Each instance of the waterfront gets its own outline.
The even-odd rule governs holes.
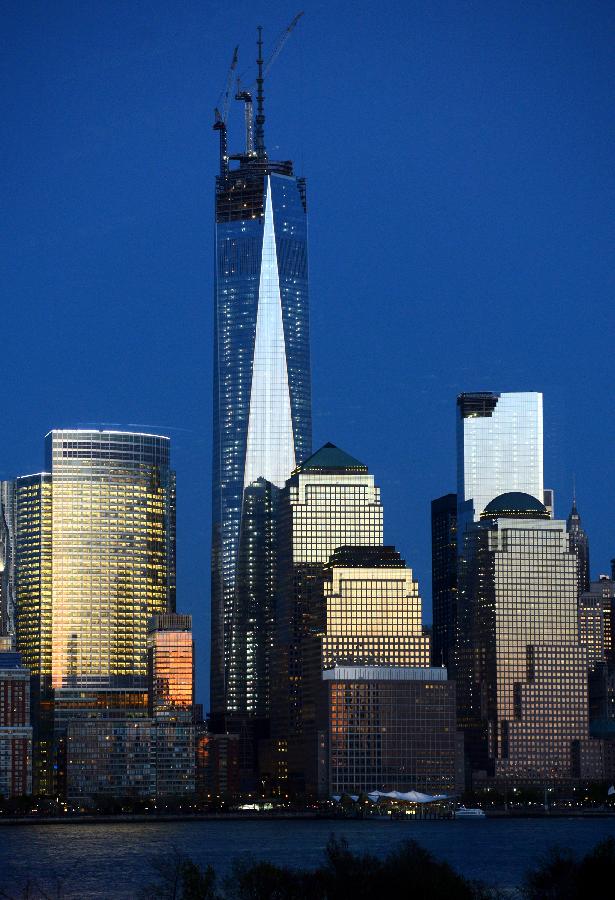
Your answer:
[[[378,821],[374,820],[224,821],[70,824],[4,826],[0,832],[0,855],[1,889],[10,896],[18,894],[30,879],[51,892],[61,889],[63,898],[86,900],[113,898],[128,900],[155,877],[150,863],[180,849],[200,865],[213,864],[220,875],[226,874],[235,858],[270,859],[280,864],[310,866],[319,864],[330,833],[346,837],[352,850],[383,855],[401,840],[415,839],[439,858],[447,860],[462,874],[508,890],[520,884],[523,874],[551,845],[568,846],[583,854],[606,836],[615,837],[615,819],[544,818],[540,819],[489,819],[481,821]]]

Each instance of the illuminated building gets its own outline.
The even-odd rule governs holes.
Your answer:
[[[569,537],[570,550],[576,555],[578,562],[577,576],[578,586],[578,596],[590,590],[589,539],[581,524],[581,518],[578,512],[576,502],[576,497],[574,497],[570,514],[567,519],[567,530]]]
[[[173,609],[175,576],[175,480],[170,465],[170,441],[165,436],[107,431],[54,430],[47,435],[47,455],[52,484],[52,686],[54,693],[56,726],[78,715],[90,716],[93,706],[104,716],[147,715],[147,627],[151,615]]]
[[[175,478],[169,462],[170,443],[167,437],[129,432],[81,430],[53,430],[46,437],[48,472],[15,480],[17,645],[32,676],[35,735],[35,788],[45,794],[62,787],[52,783],[52,740],[61,748],[67,747],[64,737],[68,724],[77,718],[119,720],[147,717],[147,625],[152,614],[173,610],[175,602]],[[60,780],[72,770],[61,761],[57,768]]]
[[[214,399],[212,505],[211,709],[220,731],[226,730],[225,715],[253,716],[267,701],[267,660],[271,635],[269,619],[272,597],[264,597],[264,631],[252,620],[253,600],[267,581],[252,582],[247,600],[238,590],[240,556],[249,554],[249,536],[268,503],[264,482],[281,489],[295,467],[311,451],[311,405],[308,307],[307,216],[305,181],[294,175],[292,162],[270,160],[265,147],[261,62],[254,147],[232,157],[232,168],[226,150],[226,125],[217,123],[223,142],[215,200],[214,372]],[[244,494],[255,482],[263,486],[250,495]],[[272,530],[266,525],[261,544]],[[250,581],[251,575],[244,569],[241,578]],[[242,522],[242,511],[253,519]]]
[[[475,392],[460,394],[457,399],[457,474],[458,526],[460,541],[467,525],[477,520],[489,502],[503,493],[517,491],[529,494],[542,502],[544,498],[543,471],[543,413],[542,394],[534,392]]]
[[[192,618],[188,615],[168,613],[154,616],[150,623],[148,638],[148,651],[150,684],[149,711],[155,725],[155,750],[156,794],[157,798],[174,797],[195,793],[195,730],[193,713],[194,699],[194,646],[192,638]]]
[[[597,663],[606,662],[615,666],[614,647],[615,603],[615,582],[609,577],[602,575],[599,580],[589,584],[588,589],[580,594],[578,602],[579,630],[580,643],[587,649],[589,667],[593,668]],[[576,552],[571,546],[571,552]]]
[[[0,797],[18,797],[32,793],[32,729],[30,721],[30,674],[27,669],[22,668],[19,654],[9,649],[10,640],[6,637],[0,637]]]
[[[458,598],[457,579],[457,498],[455,494],[448,494],[431,502],[432,566],[432,598],[433,632],[432,661],[434,665],[449,666],[452,660],[457,632],[457,602]]]
[[[380,500],[380,492],[366,466],[329,442],[296,468],[280,495],[278,534],[278,584],[272,692],[272,738],[277,747],[272,751],[271,760],[282,754],[284,758],[272,763],[278,772],[299,767],[301,763],[289,757],[286,748],[289,735],[300,736],[302,724],[302,683],[304,675],[304,642],[323,606],[322,591],[323,568],[336,548],[347,544],[380,545],[383,539],[383,512]]]
[[[79,801],[87,797],[95,799],[102,796],[118,798],[154,799],[156,791],[155,755],[155,726],[151,719],[82,719],[69,720],[66,727],[66,796],[69,801]]]
[[[455,688],[444,668],[430,668],[430,639],[423,631],[421,601],[412,573],[392,546],[341,546],[331,556],[323,572],[321,609],[315,613],[311,634],[304,641],[304,667],[300,730],[289,737],[289,750],[296,746],[305,791],[322,797],[344,793],[358,793],[376,790],[417,790],[431,793],[454,792],[458,743],[456,731]]]
[[[13,644],[16,638],[15,603],[15,485],[14,481],[0,481],[0,636],[10,636]]]
[[[53,711],[51,685],[52,598],[51,579],[52,558],[51,554],[52,538],[51,476],[48,472],[18,477],[15,482],[15,582],[17,646],[24,664],[31,674],[31,704],[33,732],[33,773],[35,794],[54,794],[53,773]]]
[[[472,653],[462,660],[458,689],[463,692],[461,722],[468,731],[467,746],[474,771],[483,770],[491,776],[541,781],[596,776],[599,764],[597,744],[588,740],[587,650],[578,643],[576,558],[570,550],[564,521],[551,520],[545,506],[534,497],[521,492],[510,492],[493,499],[486,507],[479,522],[465,532],[464,597],[469,598],[464,620]]]

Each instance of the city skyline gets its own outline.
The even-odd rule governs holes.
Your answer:
[[[473,92],[487,73],[500,72],[500,88],[508,73],[489,58],[469,71],[470,100],[458,107],[474,115],[459,136],[461,157],[451,155],[440,168],[462,165],[461,188],[451,198],[446,222],[439,215],[446,192],[437,192],[427,152],[444,148],[444,125],[433,124],[438,113],[451,125],[451,110],[426,111],[430,75],[441,90],[449,81],[420,59],[410,114],[390,98],[384,99],[394,153],[407,148],[401,118],[411,119],[414,169],[407,198],[426,221],[432,252],[406,217],[411,267],[394,265],[395,235],[402,222],[384,199],[392,187],[380,166],[360,170],[369,188],[370,207],[364,204],[357,163],[347,160],[343,181],[337,166],[327,175],[324,152],[302,126],[293,110],[287,80],[310,69],[309,57],[327,24],[321,14],[308,13],[269,78],[270,128],[282,158],[294,157],[310,182],[312,261],[315,447],[329,440],[365,459],[381,485],[388,514],[385,539],[411,560],[429,609],[429,500],[454,489],[454,403],[459,391],[538,390],[545,395],[545,484],[555,488],[556,516],[564,519],[570,508],[572,473],[576,471],[578,507],[592,544],[592,579],[607,569],[613,551],[607,511],[612,504],[612,480],[606,450],[613,425],[601,426],[598,412],[608,407],[607,328],[585,325],[587,279],[580,269],[589,267],[603,318],[614,315],[606,302],[608,268],[586,248],[592,233],[599,247],[606,238],[597,187],[577,188],[572,200],[544,171],[555,146],[545,131],[535,133],[536,147],[523,147],[509,176],[526,199],[516,204],[499,171],[511,157],[494,133],[475,148],[482,103],[495,101],[495,88],[487,88],[486,102]],[[137,109],[140,81],[119,97],[107,96],[108,82],[96,80],[108,67],[103,40],[101,68],[91,72],[71,50],[55,88],[59,96],[77,103],[88,79],[93,79],[103,137],[111,137],[113,121],[120,115],[117,142],[111,141],[110,164],[91,154],[93,118],[83,133],[68,129],[51,172],[42,163],[42,143],[12,111],[14,152],[29,135],[35,139],[27,154],[35,184],[45,176],[50,195],[19,190],[21,166],[12,155],[5,175],[15,216],[15,235],[4,244],[10,258],[9,281],[13,302],[7,327],[24,331],[29,315],[42,325],[34,345],[50,371],[46,382],[41,367],[13,382],[9,409],[11,441],[0,462],[2,479],[43,469],[39,443],[47,430],[85,420],[125,420],[120,428],[149,430],[148,421],[167,423],[160,430],[173,436],[179,484],[179,608],[195,615],[200,698],[206,696],[208,597],[198,570],[206,568],[209,431],[199,423],[208,422],[209,361],[201,358],[212,326],[206,252],[200,250],[198,277],[176,282],[187,258],[164,228],[138,182],[131,212],[120,197],[121,180],[135,174],[123,157],[138,158],[142,146],[120,111]],[[142,113],[153,148],[145,158],[146,171],[157,174],[163,211],[198,184],[199,210],[190,206],[188,220],[201,223],[200,245],[210,246],[208,186],[216,165],[217,145],[206,121],[195,126],[186,106],[175,119],[164,104],[181,87],[175,80],[172,92],[155,94],[167,121],[150,122],[154,107]],[[521,274],[512,275],[511,249],[500,249],[503,276],[486,259],[492,250],[481,228],[471,232],[462,263],[445,266],[450,285],[441,280],[426,290],[428,272],[468,199],[475,216],[493,217],[521,256]],[[254,15],[247,29],[237,21],[217,22],[216,50],[206,71],[196,42],[188,41],[190,75],[206,74],[190,102],[204,115],[216,100],[231,49],[239,39],[251,60]],[[478,294],[492,302],[522,297],[531,281],[540,285],[500,327],[510,329],[510,342],[492,334],[496,354],[487,355],[488,341],[477,332],[484,301],[466,304],[473,285],[462,281],[461,270],[478,266]],[[584,70],[593,90],[586,116],[579,107],[587,99],[580,89],[562,106],[558,91],[548,93],[551,113],[562,123],[576,112],[594,140],[602,100],[597,77]],[[460,353],[454,367],[420,349],[429,334],[431,349],[452,340],[451,321],[462,298],[472,360]],[[327,135],[339,157],[357,139],[363,152],[381,145],[378,133],[357,135],[350,127],[354,105],[339,112],[339,128]],[[488,176],[505,201],[502,210],[468,193],[465,181],[496,150]],[[157,23],[149,40],[140,44],[148,73],[156,52],[169,73],[178,62]],[[569,236],[559,230],[560,249],[549,243],[545,257],[531,253],[524,229],[537,241],[567,209]],[[578,383],[574,366],[563,365],[590,335],[594,370],[586,387]],[[116,87],[131,69],[130,42],[119,41],[111,56],[120,71],[110,81]],[[85,185],[93,189],[98,213],[86,242],[77,229],[85,220]],[[556,154],[560,174],[584,169],[570,142]],[[324,80],[316,78],[311,98],[298,91],[315,123],[323,122],[315,106],[326,96]],[[534,92],[528,105],[515,107],[522,131],[545,108]],[[264,23],[269,46],[290,15],[277,7]],[[588,30],[581,27],[577,64],[587,65]],[[552,47],[564,75],[566,38],[560,34]],[[170,171],[188,136],[190,145],[177,178]],[[511,23],[504,17],[488,23],[502,41]],[[369,49],[373,67],[383,66],[383,42]],[[17,85],[20,98],[32,97],[32,84],[25,76]],[[437,35],[421,20],[418,31],[424,41],[437,42]],[[569,324],[557,319],[564,283]],[[52,30],[51,37],[34,36],[43,51],[61,38]],[[190,10],[177,26],[186,42],[193,14]],[[64,123],[74,127],[82,113],[69,104]],[[575,245],[581,261],[575,270],[563,260]],[[538,36],[549,25],[547,13],[535,14]],[[580,227],[569,220],[574,207],[588,234],[580,241]],[[602,173],[598,149],[584,165]],[[109,189],[108,202],[95,192],[94,177]],[[198,375],[198,391],[193,390],[184,355]],[[466,26],[453,15],[448,27],[463,35]],[[168,301],[181,319],[181,328],[168,320]],[[375,232],[384,225],[392,230],[390,245]],[[380,295],[369,271],[379,261]],[[534,179],[524,175],[522,162],[535,162]],[[433,194],[419,189],[418,173],[432,185]],[[86,29],[90,17],[83,11],[74,27]],[[171,154],[159,133],[168,131],[174,144]],[[546,205],[551,211],[540,228],[535,221]],[[52,367],[54,345],[66,364]],[[43,120],[43,135],[56,136],[50,122]],[[44,51],[36,65],[41,72],[49,62]],[[16,364],[7,346],[6,372]],[[537,46],[526,36],[535,66]],[[437,315],[424,311],[437,298]],[[539,329],[525,327],[537,313]],[[118,252],[127,235],[130,252]],[[360,224],[370,211],[371,230]],[[79,177],[69,180],[70,164]]]

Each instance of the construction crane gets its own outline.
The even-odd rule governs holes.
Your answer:
[[[228,73],[225,88],[219,97],[218,104],[214,111],[215,115],[214,130],[219,131],[220,139],[220,176],[224,178],[228,177],[229,165],[227,134],[227,120],[231,88],[233,79],[233,74],[236,68],[238,60],[238,45],[234,50],[232,61]]]
[[[259,25],[258,34],[258,45],[259,51],[257,63],[258,67],[258,75],[255,81],[246,88],[241,89],[241,79],[237,78],[237,91],[234,99],[244,101],[245,136],[246,156],[265,156],[263,125],[265,120],[263,106],[264,97],[263,92],[263,82],[264,78],[279,55],[291,33],[304,13],[300,11],[293,19],[279,37],[267,62],[263,66],[262,51],[262,29]],[[256,121],[256,143],[254,138],[253,115],[253,102],[252,91],[255,86],[257,87],[257,101],[258,105]]]

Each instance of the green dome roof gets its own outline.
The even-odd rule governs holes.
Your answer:
[[[546,519],[551,518],[545,506],[536,498],[524,492],[508,492],[498,496],[489,502],[481,514],[481,518],[491,518],[510,517],[523,518]]]

